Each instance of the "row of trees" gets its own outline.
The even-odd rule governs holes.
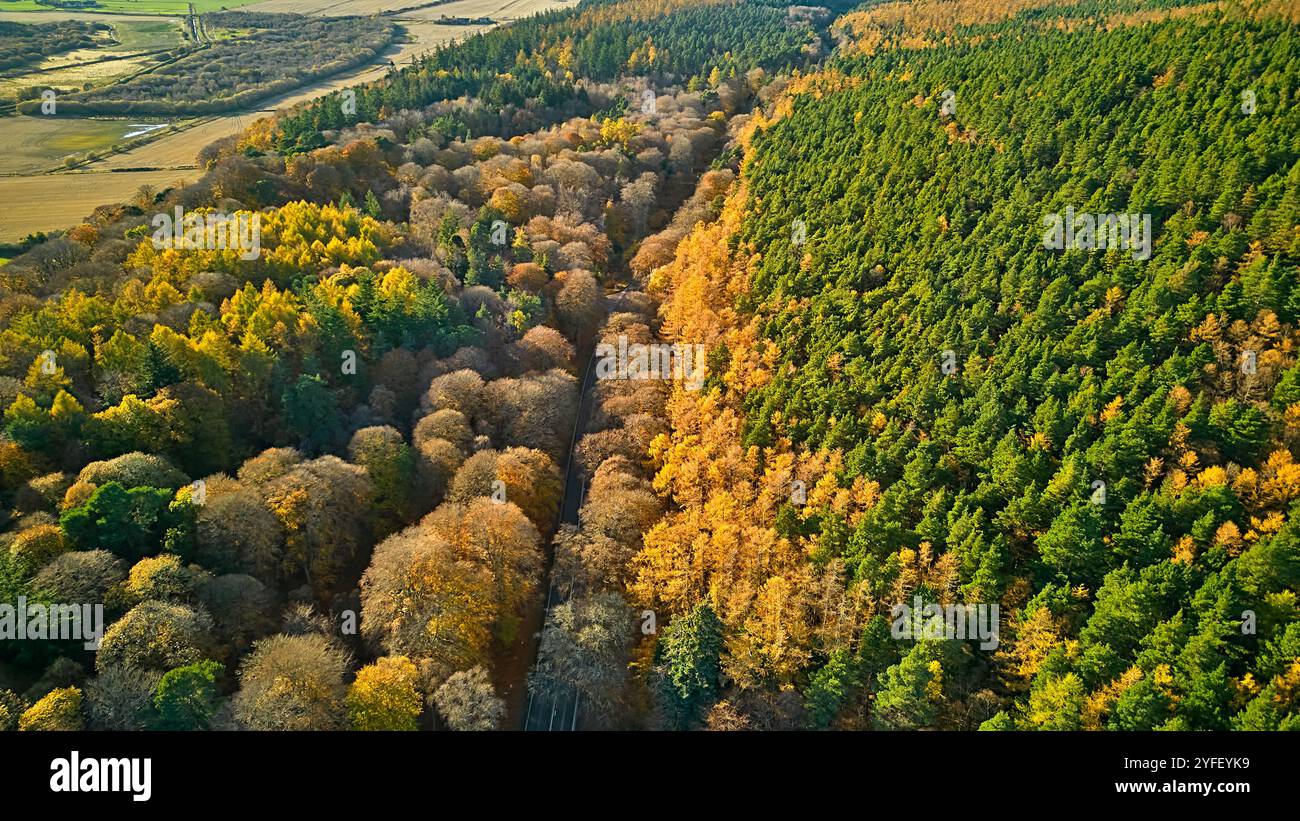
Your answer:
[[[634,710],[643,706],[629,672],[639,631],[627,598],[628,564],[641,547],[642,534],[663,514],[663,502],[649,484],[647,455],[652,438],[667,431],[662,418],[666,387],[658,381],[598,380],[594,386],[588,429],[577,443],[575,465],[584,488],[577,524],[563,524],[554,537],[551,582],[559,601],[547,611],[535,666],[529,677],[529,692],[543,703],[576,693],[584,728],[629,727]],[[599,341],[616,345],[620,334],[642,343],[653,341],[656,303],[637,290],[621,293],[601,330]]]

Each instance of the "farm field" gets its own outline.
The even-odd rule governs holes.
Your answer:
[[[576,5],[576,0],[557,2],[553,0],[454,0],[450,2],[402,12],[400,18],[436,20],[440,17],[490,17],[499,21],[510,21],[543,11]],[[249,11],[330,15],[371,14],[383,13],[419,5],[420,0],[265,0],[247,7]],[[453,28],[474,29],[461,26]]]
[[[34,24],[57,22],[66,20],[100,22],[116,25],[123,22],[154,23],[166,22],[166,16],[151,15],[89,12],[82,10],[54,9],[44,7],[18,8],[18,4],[0,0],[0,21]],[[183,16],[183,12],[176,15],[177,19]]]
[[[0,0],[0,21],[30,24],[45,24],[66,21],[75,21],[104,23],[113,27],[118,43],[106,42],[94,50],[105,53],[133,53],[178,47],[185,43],[182,33],[182,18],[178,17],[106,14],[59,10],[24,12],[9,11],[8,4]]]
[[[145,69],[157,62],[157,57],[148,53],[178,48],[185,44],[179,19],[101,15],[96,22],[105,22],[113,27],[113,38],[104,32],[96,46],[51,55],[36,65],[22,72],[12,71],[0,79],[0,100],[10,105],[25,90],[33,88],[82,89],[88,85],[102,86]],[[0,15],[0,20],[7,22],[59,22],[67,18],[9,12]]]
[[[97,86],[104,85],[141,70],[156,61],[148,55],[124,56],[119,59],[103,59],[114,55],[110,52],[87,49],[54,56],[42,62],[38,71],[32,71],[16,76],[0,78],[0,101],[6,101],[10,106],[23,90],[32,88],[81,89],[90,84]]]
[[[37,174],[55,167],[65,156],[105,150],[125,137],[141,131],[143,127],[159,122],[136,119],[67,119],[21,116],[14,116],[3,119],[6,151],[0,154],[0,175]]]
[[[91,171],[142,168],[171,169],[193,167],[198,151],[211,142],[244,129],[256,118],[279,108],[306,101],[339,88],[379,77],[387,70],[384,64],[364,67],[267,101],[261,108],[204,119],[192,127],[125,152],[108,156],[90,166]],[[36,117],[22,117],[4,121],[3,128],[15,149],[0,158],[0,174],[33,174],[50,169],[69,153],[106,150],[132,130],[141,121],[134,119],[44,119]],[[463,27],[416,23],[425,36],[441,39],[400,44],[400,49],[389,50],[388,58],[399,63],[437,42],[464,35]],[[159,122],[155,118],[142,122]]]
[[[187,13],[189,0],[98,0],[99,8],[92,10],[80,10],[74,13],[86,16],[66,19],[93,19],[102,13],[114,13],[160,15],[183,15]],[[196,11],[202,13],[237,8],[248,4],[248,0],[193,0]],[[0,0],[0,11],[13,12],[38,12],[45,13],[49,7],[38,4],[32,0]]]
[[[110,155],[75,172],[48,173],[65,155],[107,149],[146,122],[159,122],[155,119],[109,120],[45,120],[29,117],[11,119],[3,124],[9,150],[0,160],[0,176],[0,193],[19,202],[50,202],[58,205],[38,208],[21,207],[22,219],[0,224],[0,241],[11,241],[37,230],[59,230],[83,218],[96,206],[130,197],[141,185],[192,179],[199,174],[194,165],[199,150],[216,140],[240,132],[260,116],[316,98],[335,90],[381,77],[388,70],[387,61],[400,65],[441,44],[472,35],[490,26],[455,26],[436,23],[439,16],[488,17],[504,22],[549,9],[574,5],[576,0],[460,0],[403,14],[395,20],[407,30],[405,41],[393,44],[381,61],[263,102],[257,109],[204,119],[178,133],[170,134],[123,153]],[[105,19],[118,28],[125,47],[128,30],[136,51],[147,47],[142,42],[160,42],[177,22],[147,17],[66,12],[14,13],[12,4],[0,1],[0,19],[53,21],[60,19]],[[270,0],[250,6],[246,10],[324,15],[371,14],[412,5],[412,0]]]
[[[128,53],[176,47],[185,42],[182,36],[183,15],[172,16],[154,15],[98,13],[70,10],[16,11],[10,8],[11,4],[0,1],[0,21],[29,24],[45,24],[66,21],[96,22],[108,24],[114,28],[119,44],[103,46],[105,51],[118,51]]]
[[[182,35],[182,25],[178,19],[118,17],[114,16],[105,21],[113,26],[120,41],[119,50],[131,52],[173,48],[182,45],[185,41]]]
[[[199,13],[240,8],[249,11],[319,15],[365,15],[389,12],[418,5],[421,0],[265,0],[258,2],[243,0],[196,0],[194,4]],[[40,15],[40,21],[50,21],[63,19],[96,20],[113,15],[185,15],[187,8],[186,0],[100,0],[101,10],[52,10],[31,0],[0,0],[0,19],[16,19],[7,15],[20,13],[19,22],[36,20],[30,15]],[[444,15],[470,17],[489,16],[499,20],[512,20],[554,8],[576,5],[576,0],[455,0],[402,14],[434,19]]]
[[[541,12],[559,8],[567,8],[577,5],[576,0],[567,0],[563,2],[552,2],[552,0],[511,0],[503,3],[498,0],[456,0],[450,3],[418,9],[403,14],[403,16],[435,20],[442,16],[471,18],[486,16],[501,22],[509,22]]]
[[[105,35],[102,45],[51,55],[32,70],[0,78],[0,101],[13,102],[23,91],[35,88],[80,89],[88,85],[101,86],[135,73],[157,62],[157,58],[144,52],[172,49],[184,44],[180,20],[160,17],[99,15],[96,22],[106,22],[114,28],[115,42]],[[95,151],[106,151],[125,137],[134,136],[146,125],[157,125],[158,119],[71,119],[28,116],[5,118],[2,128],[8,150],[0,159],[0,174],[30,174],[56,169],[66,157]],[[0,14],[0,20],[22,22],[53,22],[71,17],[7,12]]]
[[[379,78],[388,71],[387,60],[401,66],[415,56],[439,44],[470,35],[487,27],[448,26],[425,21],[401,21],[412,41],[395,44],[385,55],[382,62],[342,74],[264,102],[258,109],[217,116],[206,120],[182,132],[164,137],[132,150],[107,157],[89,167],[96,170],[139,168],[185,168],[193,165],[199,150],[214,141],[241,131],[259,117],[315,98],[339,89]]]
[[[89,167],[96,170],[111,170],[129,168],[187,168],[192,166],[200,149],[214,141],[241,131],[258,118],[279,109],[291,106],[348,86],[378,78],[387,71],[386,59],[400,64],[427,47],[405,42],[387,53],[385,62],[342,74],[264,102],[260,108],[208,118],[179,133],[161,138],[132,150],[107,157]],[[430,25],[430,29],[452,30],[460,27]]]
[[[0,242],[16,241],[35,231],[46,231],[72,225],[82,220],[100,205],[122,202],[131,198],[143,184],[161,188],[197,178],[197,170],[170,170],[166,171],[65,173],[36,176],[0,176],[0,200],[6,203],[4,215],[0,217]]]

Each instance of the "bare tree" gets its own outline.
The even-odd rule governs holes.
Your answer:
[[[433,698],[439,714],[443,720],[453,731],[487,731],[499,729],[505,713],[505,705],[503,700],[497,696],[486,670],[480,665],[454,673],[435,692]]]
[[[622,702],[632,638],[632,619],[630,609],[619,594],[604,593],[588,599],[571,599],[551,609],[544,628],[536,666],[529,680],[530,692],[541,695],[571,688],[577,690],[582,703],[591,707],[583,714],[599,725],[616,724]]]
[[[300,731],[311,730],[338,730],[347,728],[344,700],[347,691],[344,680],[350,666],[347,654],[334,643],[316,633],[296,636],[276,635],[259,641],[240,667],[240,689],[232,699],[233,712],[239,723],[248,729]]]

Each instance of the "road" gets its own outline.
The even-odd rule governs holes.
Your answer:
[[[591,412],[592,390],[595,380],[594,351],[584,368],[579,406],[566,460],[564,495],[558,523],[578,525],[580,510],[586,493],[586,483],[576,463],[575,452],[577,444],[587,426]],[[574,688],[559,692],[530,695],[523,728],[527,731],[572,731],[578,728],[580,701],[579,694]],[[553,575],[550,575],[546,607],[547,612],[565,599],[557,593]]]

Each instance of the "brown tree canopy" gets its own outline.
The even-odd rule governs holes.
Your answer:
[[[466,503],[477,497],[499,497],[518,506],[540,531],[547,532],[554,526],[563,489],[562,478],[553,461],[544,452],[527,448],[509,448],[502,452],[491,450],[479,451],[467,459],[457,473],[447,498],[451,502]]]
[[[555,296],[555,308],[559,326],[568,338],[578,344],[591,339],[605,314],[605,298],[603,290],[591,272],[575,268],[557,275],[556,281],[560,286]]]
[[[538,325],[528,330],[521,339],[506,346],[503,352],[508,374],[517,376],[533,372],[542,372],[553,369],[561,369],[573,372],[575,368],[575,354],[573,346],[558,330],[542,325]]]
[[[431,439],[442,439],[451,443],[464,453],[469,453],[472,448],[474,435],[468,417],[460,411],[452,408],[443,408],[420,418],[413,431],[413,441],[417,447]]]
[[[433,699],[439,714],[450,729],[457,731],[489,731],[499,729],[505,714],[505,705],[503,700],[497,696],[487,671],[480,665],[466,670],[459,671],[447,678],[434,694]]]
[[[550,280],[544,268],[534,262],[521,262],[512,266],[507,274],[507,284],[512,288],[536,294],[540,293]]]
[[[199,661],[210,654],[211,620],[205,612],[184,605],[157,601],[145,601],[130,610],[106,630],[95,658],[96,670],[117,666],[162,672]]]
[[[457,410],[473,422],[484,415],[484,379],[476,372],[469,369],[462,369],[433,378],[421,400],[420,409],[426,413],[447,409]]]
[[[105,549],[88,551],[62,553],[42,568],[33,581],[33,589],[40,591],[56,602],[84,602],[89,603],[104,602],[108,591],[126,578],[126,568],[125,563]]]
[[[390,426],[372,426],[356,430],[348,444],[348,457],[350,461],[365,468],[374,489],[373,531],[379,536],[387,535],[411,520],[413,512],[413,482],[415,462],[413,453],[398,430]]]
[[[591,481],[580,515],[583,530],[604,535],[635,551],[640,549],[642,536],[664,513],[664,502],[653,490],[649,482],[624,472],[597,470]]]
[[[279,521],[285,533],[285,547],[281,567],[286,579],[304,579],[318,598],[328,599],[340,572],[369,539],[369,514],[375,488],[365,469],[348,463],[334,456],[324,456],[295,466],[283,475],[271,481],[265,489],[265,503]]]
[[[290,468],[303,460],[303,455],[294,448],[270,448],[245,462],[239,470],[237,475],[240,481],[251,484],[263,484],[287,472]]]
[[[423,386],[419,381],[419,370],[416,356],[408,348],[398,347],[386,352],[374,366],[373,379],[375,386],[381,386],[392,392],[394,404],[394,419],[407,419],[417,404],[420,391]]]
[[[489,573],[494,588],[491,600],[494,605],[498,630],[504,641],[512,639],[523,608],[537,594],[543,560],[540,533],[520,508],[512,502],[497,502],[480,496],[464,504],[449,502],[443,504],[420,523],[450,544],[456,556],[475,563]]]
[[[554,560],[551,572],[551,580],[559,591],[568,596],[582,596],[608,590],[623,590],[629,578],[628,566],[636,551],[599,532],[583,530],[573,525],[563,525],[553,538]]]
[[[266,582],[273,582],[278,579],[284,544],[284,533],[280,522],[266,505],[257,487],[218,474],[204,480],[203,504],[197,506],[193,558],[205,567],[220,571],[249,573]]]
[[[465,452],[448,440],[440,438],[432,438],[417,442],[415,471],[416,483],[416,491],[413,505],[415,510],[422,512],[429,511],[442,501],[458,469],[465,459]]]
[[[362,635],[387,654],[423,659],[443,676],[485,660],[491,641],[490,627],[496,612],[493,602],[494,582],[490,571],[479,562],[462,556],[426,521],[389,537],[377,546],[361,581]]]
[[[538,662],[529,680],[530,693],[545,694],[569,688],[579,691],[581,702],[588,706],[583,715],[589,726],[600,726],[619,714],[618,705],[623,701],[633,634],[631,610],[619,594],[603,593],[590,598],[571,599],[551,609],[547,616],[538,655]]]
[[[243,727],[253,730],[282,730],[295,731],[348,729],[344,701],[346,693],[345,680],[350,664],[347,654],[333,642],[317,633],[296,636],[276,635],[259,641],[240,666],[240,688],[231,701],[235,718]]]
[[[578,386],[576,378],[564,370],[551,370],[544,373],[520,378],[502,378],[489,383],[485,392],[496,440],[500,444],[527,447],[544,451],[558,464],[565,459],[578,402]]]

